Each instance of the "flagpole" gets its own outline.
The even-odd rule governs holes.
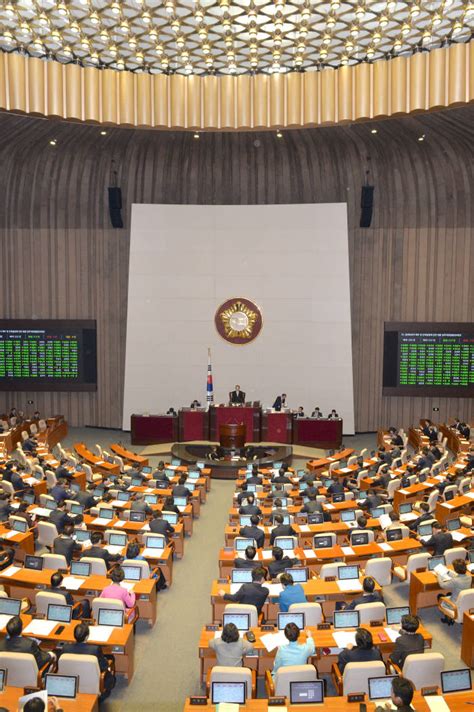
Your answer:
[[[206,400],[208,409],[212,405],[214,401],[213,382],[212,370],[211,355],[211,350],[208,346],[208,360],[207,375],[206,396]]]

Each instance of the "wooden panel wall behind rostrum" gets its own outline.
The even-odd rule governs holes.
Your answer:
[[[98,324],[99,358],[99,387],[96,394],[34,394],[35,404],[44,412],[64,412],[71,423],[119,427],[121,419],[125,346],[130,204],[136,202],[219,204],[325,202],[348,201],[350,249],[356,430],[374,430],[380,425],[410,423],[439,404],[441,418],[457,414],[465,418],[474,418],[472,401],[451,399],[381,398],[381,385],[383,321],[393,320],[473,321],[474,311],[474,245],[473,224],[474,106],[465,108],[374,123],[289,131],[279,140],[273,132],[202,134],[198,141],[190,133],[108,128],[106,136],[101,136],[99,127],[69,124],[4,114],[0,116],[0,203],[1,313],[6,317],[50,317],[97,318]],[[111,230],[108,217],[107,195],[112,159],[115,163],[123,193],[125,229]],[[374,218],[371,229],[358,229],[360,194],[367,166],[371,169],[370,181],[376,185]],[[0,409],[25,404],[29,394],[0,394]]]

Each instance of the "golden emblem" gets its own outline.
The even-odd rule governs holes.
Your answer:
[[[249,300],[241,298],[226,301],[216,312],[215,321],[217,329],[222,337],[231,343],[243,344],[253,340],[257,336],[261,329],[262,325],[262,318],[259,308]]]

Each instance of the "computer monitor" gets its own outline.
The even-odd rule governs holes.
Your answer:
[[[166,546],[166,539],[162,536],[147,536],[146,541],[146,548],[158,549],[163,550]]]
[[[273,465],[273,469],[277,470],[277,471],[281,468],[283,463],[280,461],[278,462],[274,462]]]
[[[401,503],[399,507],[399,514],[407,514],[412,512],[412,503]]]
[[[47,499],[45,503],[45,508],[51,510],[55,510],[57,507],[57,503],[55,500]]]
[[[430,524],[420,524],[417,531],[419,536],[430,536],[432,533],[432,525]]]
[[[99,511],[99,518],[111,520],[114,518],[114,510],[111,508],[100,508]]]
[[[351,535],[351,545],[359,546],[363,545],[367,545],[369,542],[369,533],[367,532],[356,532]]]
[[[148,466],[143,466],[141,470],[144,474],[150,474],[152,471],[152,467]]]
[[[146,517],[146,513],[143,511],[132,511],[134,510],[130,511],[130,517],[129,521],[132,522],[144,522]]]
[[[117,494],[117,500],[120,501],[128,502],[130,500],[131,494],[128,492],[119,491]]]
[[[175,467],[179,467],[181,464],[181,460],[177,458],[172,458],[171,463],[172,466]]]
[[[392,682],[396,675],[389,675],[381,677],[368,678],[369,694],[369,699],[372,700],[391,699]]]
[[[443,694],[453,692],[470,691],[472,686],[470,669],[466,668],[459,669],[441,672],[441,685]]]
[[[248,631],[250,627],[250,614],[246,613],[246,614],[223,613],[223,626],[232,623],[236,626],[239,631]]]
[[[181,506],[185,507],[187,504],[187,498],[185,497],[174,497],[173,499],[175,506]]]
[[[123,533],[111,533],[109,539],[109,545],[113,546],[117,546],[124,547],[127,545],[127,535]]]
[[[145,494],[144,499],[146,503],[150,505],[155,504],[157,504],[158,500],[158,495],[152,494]]]
[[[304,629],[305,623],[305,618],[304,613],[289,613],[278,613],[277,616],[278,630],[284,630],[287,624],[292,623],[296,624],[300,630]]]
[[[137,487],[141,487],[142,485],[142,478],[140,477],[132,477],[131,482],[131,486]]]
[[[401,528],[394,528],[386,531],[386,536],[387,542],[393,541],[400,540],[403,538],[403,533]]]
[[[279,547],[285,551],[294,549],[295,543],[293,537],[289,537],[281,536],[282,537],[277,537],[277,541],[275,545],[279,546]]]
[[[70,567],[70,575],[89,577],[91,572],[91,563],[87,562],[77,561],[72,561]]]
[[[25,556],[24,567],[26,569],[31,569],[39,571],[43,569],[44,560],[41,556],[27,555]]]
[[[156,480],[154,485],[155,489],[159,489],[159,490],[163,489],[167,489],[169,488],[169,484],[167,481],[163,480]]]
[[[345,495],[342,491],[342,493],[337,493],[333,494],[332,501],[333,503],[337,503],[344,502],[345,500]]]
[[[460,518],[452,518],[454,519],[447,520],[446,524],[448,532],[449,531],[454,531],[460,528],[461,527],[461,523]]]
[[[359,611],[354,611],[334,611],[334,628],[336,629],[355,628],[359,627]]]
[[[17,532],[24,533],[28,530],[28,524],[26,520],[14,519],[11,526],[12,530]]]
[[[446,565],[445,559],[445,555],[441,555],[437,556],[431,556],[428,560],[428,569],[429,571],[433,571],[436,566],[440,564],[445,565]]]
[[[231,574],[231,582],[240,584],[247,583],[252,583],[252,569],[232,569]]]
[[[125,580],[132,581],[139,581],[141,578],[141,566],[125,565],[122,568],[124,575]]]
[[[296,567],[292,568],[285,569],[285,573],[291,575],[293,579],[294,583],[304,583],[308,581],[308,568],[304,567]]]
[[[355,510],[346,510],[341,512],[341,521],[346,522],[355,521],[356,517]]]
[[[359,579],[359,565],[348,565],[346,566],[338,566],[338,580]]]
[[[252,538],[243,537],[241,538],[237,538],[235,541],[235,547],[237,551],[245,551],[245,549],[249,546],[255,546],[255,540]]]
[[[303,482],[305,481],[299,483],[299,489],[300,491],[304,491],[306,490],[308,486],[307,482]]]
[[[445,501],[449,501],[453,499],[455,495],[455,491],[453,490],[449,490],[444,493],[444,497]]]
[[[74,531],[74,536],[77,542],[82,542],[90,540],[91,533],[87,530],[76,528]]]
[[[45,687],[49,696],[53,697],[73,699],[76,697],[78,688],[78,676],[64,675],[48,673],[45,676]]]
[[[376,507],[371,510],[371,516],[374,518],[378,518],[384,515],[385,513],[385,509],[382,507]]]
[[[0,615],[7,615],[16,616],[20,615],[22,601],[17,599],[11,598],[0,598]]]
[[[245,682],[212,682],[211,701],[213,705],[221,703],[231,703],[241,705],[245,704],[246,695]]]
[[[427,478],[427,476],[426,474],[422,474],[420,473],[418,477],[418,481],[420,484],[425,482]]]
[[[199,470],[205,469],[205,463],[203,462],[198,462],[197,461],[196,466]]]
[[[1,693],[4,689],[6,685],[7,673],[6,669],[0,669],[0,691]]]
[[[34,493],[25,493],[23,496],[23,501],[30,505],[34,504],[35,500],[35,496]]]
[[[196,485],[191,483],[188,481],[186,481],[186,485],[185,485],[189,492],[194,492],[196,488]]]
[[[241,527],[247,526],[251,526],[251,516],[249,515],[241,515],[239,518],[239,522]]]
[[[313,681],[290,681],[290,704],[320,704],[324,702],[324,684],[323,680],[315,680]]]
[[[72,606],[66,605],[53,604],[49,604],[47,611],[47,620],[60,622],[63,623],[70,623],[72,616]]]
[[[309,513],[307,519],[309,524],[320,524],[324,522],[324,513],[320,512]]]
[[[398,607],[390,607],[386,608],[386,617],[387,625],[399,625],[403,616],[409,614],[410,610],[408,606],[402,606]]]
[[[170,512],[164,511],[162,513],[162,518],[166,521],[171,524],[177,524],[178,522],[178,514],[174,512]]]
[[[76,503],[71,505],[71,513],[77,515],[82,515],[84,511],[84,506],[78,503]]]
[[[331,535],[316,535],[313,540],[313,546],[315,549],[330,548],[333,546],[333,541]]]
[[[94,496],[97,497],[101,497],[104,495],[105,489],[103,486],[99,486],[94,489]]]
[[[123,627],[124,621],[124,611],[119,609],[99,608],[98,615],[97,624],[102,625],[118,627]]]
[[[248,484],[247,487],[247,492],[250,493],[256,493],[257,490],[256,489],[257,485],[255,484]]]

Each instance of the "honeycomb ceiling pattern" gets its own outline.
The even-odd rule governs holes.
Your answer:
[[[474,23],[474,0],[381,0],[274,0],[163,0],[133,0],[106,2],[102,0],[16,0],[0,3],[0,48],[7,52],[20,51],[32,56],[52,58],[65,63],[76,61],[84,66],[109,67],[113,69],[156,73],[217,74],[265,73],[313,70],[326,66],[336,67],[437,48],[451,42],[465,42],[472,38]]]

